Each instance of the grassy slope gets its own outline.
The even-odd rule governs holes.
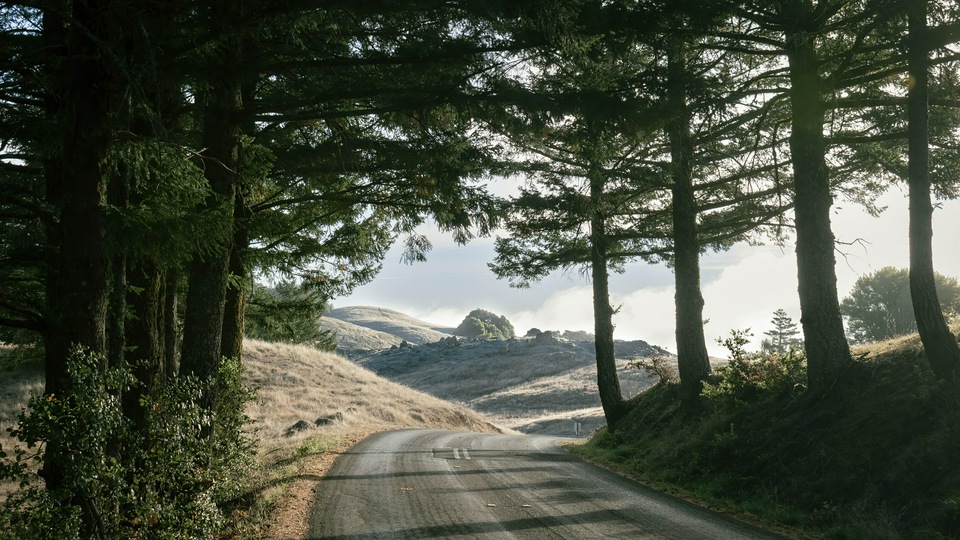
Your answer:
[[[334,309],[324,316],[329,319],[335,319],[361,327],[392,335],[414,344],[421,344],[433,342],[449,337],[452,330],[419,320],[407,315],[390,309],[366,306],[352,306]]]
[[[634,399],[634,409],[620,433],[600,432],[582,451],[649,482],[712,503],[794,527],[816,537],[847,538],[960,538],[960,427],[960,392],[935,385],[916,336],[853,350],[858,360],[830,397],[814,401],[783,395],[763,395],[741,408],[714,407],[694,418],[683,415],[677,405],[677,388],[672,385],[660,385]]]
[[[499,341],[459,339],[413,347],[397,348],[359,357],[356,361],[379,375],[448,400],[464,403],[492,419],[498,425],[527,433],[559,435],[573,435],[571,419],[579,420],[588,433],[605,423],[596,388],[596,369],[592,343],[520,338],[515,340]],[[633,396],[653,382],[642,371],[628,368],[626,359],[618,362],[618,373],[624,395]],[[639,348],[636,344],[621,343],[630,353]]]
[[[442,428],[477,431],[495,431],[493,427],[472,411],[379,377],[336,354],[321,352],[308,347],[287,345],[248,340],[245,344],[244,359],[249,381],[259,388],[260,402],[252,405],[249,411],[264,447],[290,446],[321,431],[366,431],[396,428]],[[334,417],[339,413],[341,418],[327,427],[309,429],[291,437],[285,436],[286,431],[300,419],[312,424],[317,418]]]

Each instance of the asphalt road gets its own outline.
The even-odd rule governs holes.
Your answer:
[[[615,538],[640,539],[771,539],[779,536],[650,489],[594,465],[583,462],[558,447],[558,438],[411,430],[381,433],[367,438],[338,458],[318,489],[308,535],[309,539],[399,539],[403,538],[566,539]]]

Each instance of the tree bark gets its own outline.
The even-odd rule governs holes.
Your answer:
[[[190,266],[189,272],[180,371],[182,375],[193,375],[210,384],[210,391],[204,395],[204,406],[212,410],[216,400],[216,388],[220,361],[222,357],[222,340],[233,226],[233,209],[238,181],[237,175],[239,152],[241,98],[240,83],[242,70],[239,31],[241,6],[227,0],[213,2],[210,11],[210,25],[214,35],[223,40],[221,56],[209,66],[210,83],[204,108],[202,142],[205,175],[214,194],[208,204],[209,208],[224,208],[226,228],[218,247],[209,253],[195,257]]]
[[[786,32],[786,44],[791,83],[790,96],[792,110],[790,144],[794,177],[799,297],[808,368],[809,391],[815,395],[829,389],[852,361],[843,328],[836,288],[834,241],[830,220],[832,198],[825,156],[826,148],[822,130],[824,122],[823,82],[819,72],[819,61],[814,41],[817,28],[807,28],[813,19],[812,8],[804,2],[804,9],[797,10],[799,17],[795,26]]]
[[[44,168],[47,201],[57,212],[59,220],[48,224],[47,326],[45,336],[45,394],[58,398],[66,389],[71,346],[78,345],[105,356],[109,282],[109,259],[106,244],[106,200],[108,183],[107,160],[114,134],[112,122],[122,90],[122,82],[115,66],[111,69],[106,62],[110,52],[103,49],[117,45],[122,28],[116,20],[118,6],[63,1],[54,3],[43,15],[43,32],[48,56],[46,112],[55,121],[56,138],[48,151]],[[44,468],[40,472],[50,492],[63,486],[65,469],[71,460],[60,441],[53,436],[45,448]],[[93,527],[97,516],[84,517],[87,525]]]
[[[933,208],[930,195],[931,183],[929,174],[928,113],[928,48],[926,44],[927,23],[927,0],[917,0],[909,4],[908,11],[909,42],[908,67],[910,84],[908,92],[909,188],[909,227],[910,267],[909,280],[913,308],[919,334],[930,365],[936,376],[944,380],[955,380],[960,372],[960,346],[945,320],[937,293],[933,263],[932,240],[933,233],[932,222]]]
[[[139,399],[144,395],[152,395],[160,378],[163,368],[163,346],[161,334],[163,312],[162,283],[162,273],[158,265],[150,261],[141,261],[130,268],[128,280],[131,286],[128,302],[134,315],[126,324],[127,346],[127,360],[140,386],[125,393],[122,402],[124,413],[139,428],[145,428],[146,416]]]
[[[227,290],[222,343],[222,355],[227,358],[238,358],[242,356],[244,332],[244,322],[246,293],[249,279],[243,259],[250,242],[246,221],[249,213],[246,207],[242,193],[238,193],[235,208],[235,227],[229,265],[229,270],[234,282]]]
[[[704,302],[701,291],[699,262],[700,248],[697,227],[698,210],[694,195],[692,171],[693,140],[690,131],[690,117],[685,86],[686,70],[682,41],[674,39],[668,48],[668,96],[672,117],[668,125],[668,136],[670,141],[673,184],[672,209],[674,248],[676,331],[681,398],[685,406],[696,406],[703,386],[711,371],[705,341],[703,325],[703,310]]]
[[[607,244],[603,193],[604,179],[600,173],[591,175],[590,182],[591,198],[594,208],[591,219],[591,261],[595,334],[595,351],[598,387],[601,402],[608,428],[614,431],[625,412],[616,366],[614,344],[614,326],[612,320],[614,312],[609,300],[609,288],[607,258]]]
[[[163,344],[164,366],[164,376],[167,382],[171,382],[179,376],[179,354],[178,347],[180,335],[180,329],[178,313],[178,298],[179,272],[168,268],[164,279],[163,302],[163,319],[161,328]]]

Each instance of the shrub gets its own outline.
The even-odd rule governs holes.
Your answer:
[[[806,387],[806,358],[801,352],[791,349],[782,354],[772,353],[749,353],[744,349],[751,335],[749,330],[736,330],[731,332],[731,337],[724,340],[717,340],[731,352],[731,358],[727,365],[718,368],[715,373],[714,381],[705,383],[702,395],[722,406],[740,408],[763,397],[778,397],[786,395],[797,397],[803,393]]]
[[[677,380],[677,371],[668,363],[666,354],[661,353],[650,357],[642,357],[633,359],[629,361],[629,366],[636,369],[642,370],[648,377],[657,379],[657,384],[665,384]],[[662,352],[662,349],[657,350]]]
[[[247,421],[241,410],[253,393],[239,382],[240,362],[225,361],[218,395],[217,422],[211,438],[199,436],[213,424],[213,416],[200,405],[202,395],[212,390],[209,384],[187,378],[162,386],[155,394],[141,399],[147,414],[144,428],[138,429],[122,413],[120,396],[137,385],[128,369],[102,369],[103,361],[98,356],[79,349],[71,353],[66,390],[62,395],[34,396],[11,433],[22,443],[10,457],[0,449],[0,477],[18,482],[20,489],[9,497],[0,508],[0,530],[10,539],[149,538],[208,538],[225,524],[219,505],[236,494],[252,459],[253,444],[243,432]],[[62,467],[62,485],[48,491],[27,468],[31,461],[41,466],[53,460]]]

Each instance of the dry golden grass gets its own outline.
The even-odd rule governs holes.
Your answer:
[[[887,358],[914,358],[925,361],[926,357],[919,335],[915,333],[896,337],[887,340],[862,344],[851,347],[851,352],[854,357],[869,360],[879,360]],[[952,332],[960,339],[960,323],[951,325]]]
[[[248,411],[258,431],[258,436],[265,449],[296,445],[319,432],[355,433],[400,428],[435,428],[480,431],[493,431],[497,430],[476,412],[386,380],[336,354],[321,352],[308,347],[279,344],[248,340],[245,344],[244,360],[248,381],[258,388],[259,400]],[[311,427],[291,436],[287,436],[288,429],[301,420],[311,423]],[[313,424],[319,418],[335,418],[329,425],[318,427]]]

